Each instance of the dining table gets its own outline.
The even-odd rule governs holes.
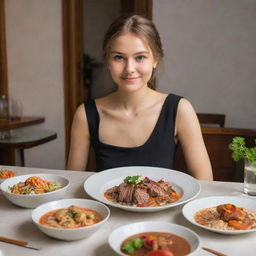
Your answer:
[[[63,241],[52,238],[46,235],[39,230],[33,222],[31,216],[33,209],[28,209],[17,206],[13,204],[5,198],[3,194],[0,194],[0,235],[14,239],[26,241],[42,249],[35,250],[7,243],[0,242],[0,249],[4,256],[43,256],[55,255],[68,256],[113,256],[117,255],[111,248],[108,243],[108,238],[111,232],[120,226],[136,222],[147,221],[158,221],[178,224],[193,230],[200,238],[201,242],[200,249],[198,253],[199,256],[208,256],[215,255],[202,249],[204,247],[210,248],[229,256],[251,256],[256,255],[256,232],[250,232],[245,234],[233,235],[222,234],[203,229],[187,221],[182,214],[182,209],[183,205],[179,205],[161,211],[153,212],[132,212],[109,206],[111,212],[108,221],[97,231],[89,237],[85,239],[74,241]],[[65,198],[77,198],[94,199],[85,193],[84,183],[88,177],[94,174],[94,172],[47,169],[29,167],[7,166],[0,166],[0,168],[14,171],[16,175],[35,174],[41,173],[62,175],[68,179],[70,183]],[[196,198],[215,196],[235,196],[249,198],[243,192],[243,183],[233,182],[209,181],[199,181],[202,189]]]

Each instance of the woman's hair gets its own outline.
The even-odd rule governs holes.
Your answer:
[[[111,24],[104,37],[103,44],[103,57],[106,64],[109,57],[111,43],[119,36],[125,33],[132,33],[136,35],[149,45],[154,57],[158,62],[158,63],[162,61],[164,55],[163,52],[162,45],[159,34],[155,26],[152,21],[142,16],[133,14],[131,15],[123,15],[118,18]],[[154,75],[155,71],[153,71],[152,77],[148,83],[149,87],[154,88]]]

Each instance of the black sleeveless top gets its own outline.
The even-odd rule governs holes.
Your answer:
[[[123,147],[106,144],[99,141],[99,124],[100,120],[96,105],[94,100],[89,100],[84,103],[87,117],[91,141],[91,143],[94,149],[96,157],[96,170],[100,171],[111,168],[129,166],[149,166],[167,168],[172,169],[176,146],[174,135],[175,123],[178,103],[182,97],[174,94],[169,94],[164,102],[157,122],[150,136],[143,145],[136,147]]]

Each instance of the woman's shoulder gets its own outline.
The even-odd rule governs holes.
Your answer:
[[[74,117],[75,120],[81,122],[82,120],[82,122],[86,120],[86,116],[84,104],[81,104],[77,107]]]
[[[182,97],[182,99],[181,97],[178,104],[177,115],[184,116],[190,115],[190,114],[195,112],[195,111],[192,104],[191,103],[188,99]]]
[[[177,116],[176,118],[177,124],[180,124],[184,122],[184,124],[192,123],[197,122],[197,119],[195,110],[193,106],[189,100],[185,98],[182,98],[179,103],[177,111]]]

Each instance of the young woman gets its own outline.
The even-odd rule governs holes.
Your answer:
[[[72,170],[85,170],[91,143],[96,155],[96,165],[97,171],[124,166],[150,166],[168,168],[172,169],[177,142],[181,144],[190,174],[198,179],[212,180],[212,171],[208,155],[205,147],[196,113],[188,100],[174,94],[164,94],[151,89],[155,70],[162,60],[163,52],[159,35],[153,23],[149,20],[137,15],[121,16],[112,23],[105,36],[103,43],[103,52],[105,63],[117,87],[116,91],[102,98],[88,101],[78,107],[74,117],[71,134],[71,144],[67,169]]]

